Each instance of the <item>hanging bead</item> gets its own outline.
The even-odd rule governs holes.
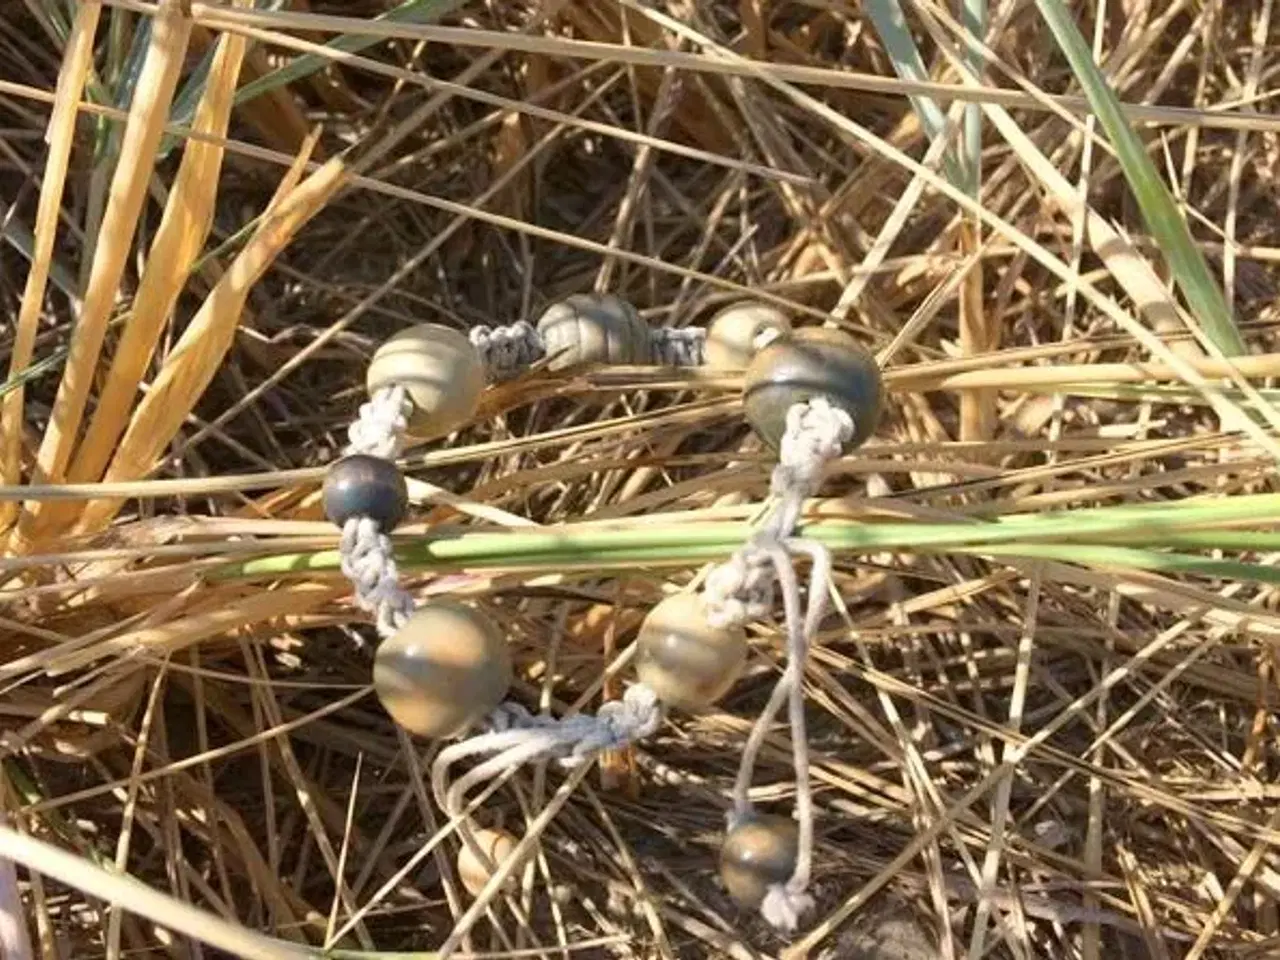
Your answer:
[[[537,329],[544,343],[549,369],[557,371],[581,365],[606,363],[624,365],[649,363],[649,328],[631,304],[611,294],[574,294],[548,308],[537,321]]]
[[[756,354],[747,367],[744,386],[744,406],[746,418],[759,436],[777,450],[786,427],[787,412],[795,404],[821,396],[851,416],[855,432],[845,449],[853,449],[865,442],[877,426],[882,400],[881,373],[873,356],[846,334],[836,329],[810,327],[774,341]]]
[[[477,896],[494,874],[484,865],[464,839],[457,857],[456,866],[462,885],[472,897]],[[493,865],[494,872],[514,853],[517,841],[513,836],[505,831],[485,828],[474,831],[474,839],[477,845]]]
[[[742,907],[753,910],[759,907],[771,885],[787,883],[793,874],[799,853],[798,824],[792,819],[775,815],[753,815],[729,831],[722,846],[720,862],[720,876],[730,896]]]
[[[704,354],[706,366],[716,369],[742,370],[747,367],[755,353],[765,345],[762,341],[788,334],[792,328],[789,319],[777,309],[767,304],[753,301],[746,301],[728,306],[713,316],[708,325]]]
[[[377,522],[382,532],[389,533],[399,525],[408,510],[408,494],[405,479],[393,462],[377,457],[358,454],[345,457],[333,463],[328,469],[323,487],[323,504],[326,517],[339,528],[354,516],[368,516]]]
[[[476,412],[485,383],[485,375],[479,352],[464,334],[442,325],[425,323],[404,330],[391,337],[375,351],[367,372],[367,388],[371,396],[383,388],[398,384],[404,387],[412,404],[408,422],[408,431],[415,436],[440,436],[451,432],[471,419]]]
[[[726,693],[736,681],[746,661],[747,642],[741,625],[718,627],[710,626],[703,597],[696,593],[681,593],[666,597],[651,610],[642,624],[637,637],[636,669],[640,681],[652,689],[665,704],[695,711],[711,705]]]
[[[418,736],[429,738],[449,737],[485,716],[505,698],[513,673],[505,638],[494,623],[478,610],[450,601],[434,601],[417,609],[401,629],[380,644],[376,652],[373,673],[375,692],[386,710],[399,725]]]

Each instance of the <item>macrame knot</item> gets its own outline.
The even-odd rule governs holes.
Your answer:
[[[360,407],[357,418],[348,429],[348,445],[345,454],[363,454],[393,461],[400,453],[403,447],[403,437],[407,429],[407,420],[411,410],[411,403],[403,386],[392,386],[379,391]]]
[[[385,638],[399,630],[414,611],[414,599],[399,586],[398,573],[391,541],[380,529],[376,521],[368,517],[352,517],[344,524],[340,544],[341,569],[354,587],[357,603],[364,609],[373,613],[378,633]]]
[[[668,366],[698,366],[704,364],[704,351],[706,336],[705,329],[698,327],[680,328],[662,327],[650,329],[651,360],[654,364]]]
[[[645,684],[635,684],[629,688],[621,699],[603,703],[597,712],[594,725],[574,744],[570,753],[561,763],[571,766],[590,758],[599,751],[617,749],[632,742],[644,739],[654,734],[662,722],[662,708],[656,693]]]
[[[545,346],[540,335],[534,326],[526,321],[518,321],[512,325],[494,327],[482,326],[473,327],[469,332],[470,341],[476,348],[491,379],[498,381],[510,379],[520,374],[545,355]]]
[[[783,934],[792,934],[797,928],[801,917],[813,907],[813,899],[804,890],[802,886],[798,889],[793,888],[793,883],[775,884],[768,888],[760,907],[761,916],[772,926]]]
[[[773,609],[775,580],[769,553],[753,539],[738,550],[726,561],[710,570],[704,582],[703,595],[709,623],[714,627],[719,628],[767,618]]]
[[[780,446],[779,461],[771,476],[771,486],[775,493],[797,496],[802,499],[812,495],[820,486],[824,467],[827,462],[840,456],[845,444],[853,437],[855,426],[850,413],[833,405],[825,398],[817,397],[803,404],[795,404],[787,412],[785,432]]]

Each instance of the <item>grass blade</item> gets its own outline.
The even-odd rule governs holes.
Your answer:
[[[1062,0],[1036,0],[1037,6],[1065,56],[1108,137],[1150,230],[1167,260],[1174,279],[1209,340],[1227,357],[1246,353],[1231,310],[1172,195],[1148,155],[1143,144],[1125,118],[1117,98],[1093,58],[1089,46]]]

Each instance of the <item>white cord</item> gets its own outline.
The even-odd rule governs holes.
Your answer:
[[[803,672],[809,646],[819,627],[826,608],[831,562],[827,548],[816,541],[792,536],[806,498],[818,490],[826,463],[838,456],[855,429],[851,416],[820,398],[790,407],[780,451],[780,462],[771,475],[771,494],[776,504],[762,527],[730,560],[711,571],[704,581],[704,598],[717,624],[740,623],[767,615],[772,608],[774,577],[781,588],[787,637],[787,663],[745,744],[733,792],[729,826],[730,831],[753,816],[749,790],[757,758],[769,729],[785,703],[788,707],[796,785],[795,817],[798,823],[798,853],[792,875],[785,883],[770,885],[759,911],[766,921],[782,932],[792,933],[813,902],[807,891],[812,866],[813,814],[803,690]],[[790,553],[805,553],[811,561],[807,611],[801,620],[799,585]]]

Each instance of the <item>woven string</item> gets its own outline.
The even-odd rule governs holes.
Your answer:
[[[745,745],[733,794],[729,823],[731,830],[753,815],[749,790],[757,758],[767,732],[785,703],[788,707],[796,785],[795,817],[798,822],[798,853],[794,871],[786,883],[770,886],[760,908],[762,916],[777,929],[790,933],[813,903],[807,892],[812,862],[813,816],[803,690],[803,670],[809,647],[825,612],[831,565],[828,550],[818,542],[792,536],[805,499],[817,491],[826,464],[840,453],[855,427],[850,415],[819,398],[790,408],[778,463],[771,477],[772,510],[761,528],[730,560],[711,571],[704,582],[704,596],[710,616],[717,624],[740,623],[767,615],[772,608],[775,578],[782,591],[787,643],[787,664]],[[800,590],[791,555],[799,552],[811,558],[807,608],[802,620]]]
[[[473,788],[525,763],[553,759],[565,767],[571,768],[591,759],[602,751],[615,750],[648,737],[657,731],[662,719],[662,708],[655,692],[644,684],[635,684],[629,688],[621,699],[603,704],[595,715],[577,714],[559,718],[531,714],[520,705],[510,702],[502,704],[489,715],[486,722],[487,731],[440,751],[432,767],[432,789],[438,805],[452,818],[465,807],[465,795]],[[449,782],[449,769],[462,759],[491,754],[489,759],[473,768],[455,782]]]
[[[519,321],[511,325],[492,327],[482,325],[471,328],[469,335],[470,341],[476,348],[491,380],[504,381],[520,375],[545,356],[545,345],[538,331],[528,321]]]
[[[695,327],[682,328],[660,327],[650,329],[650,351],[652,363],[663,366],[701,366],[704,362],[704,351],[706,339],[705,328]]]
[[[519,376],[546,356],[545,343],[536,328],[525,320],[503,326],[475,326],[469,332],[470,341],[477,349],[490,379],[498,383]],[[699,366],[704,363],[705,329],[691,328],[655,328],[650,330],[650,363],[666,366]]]

